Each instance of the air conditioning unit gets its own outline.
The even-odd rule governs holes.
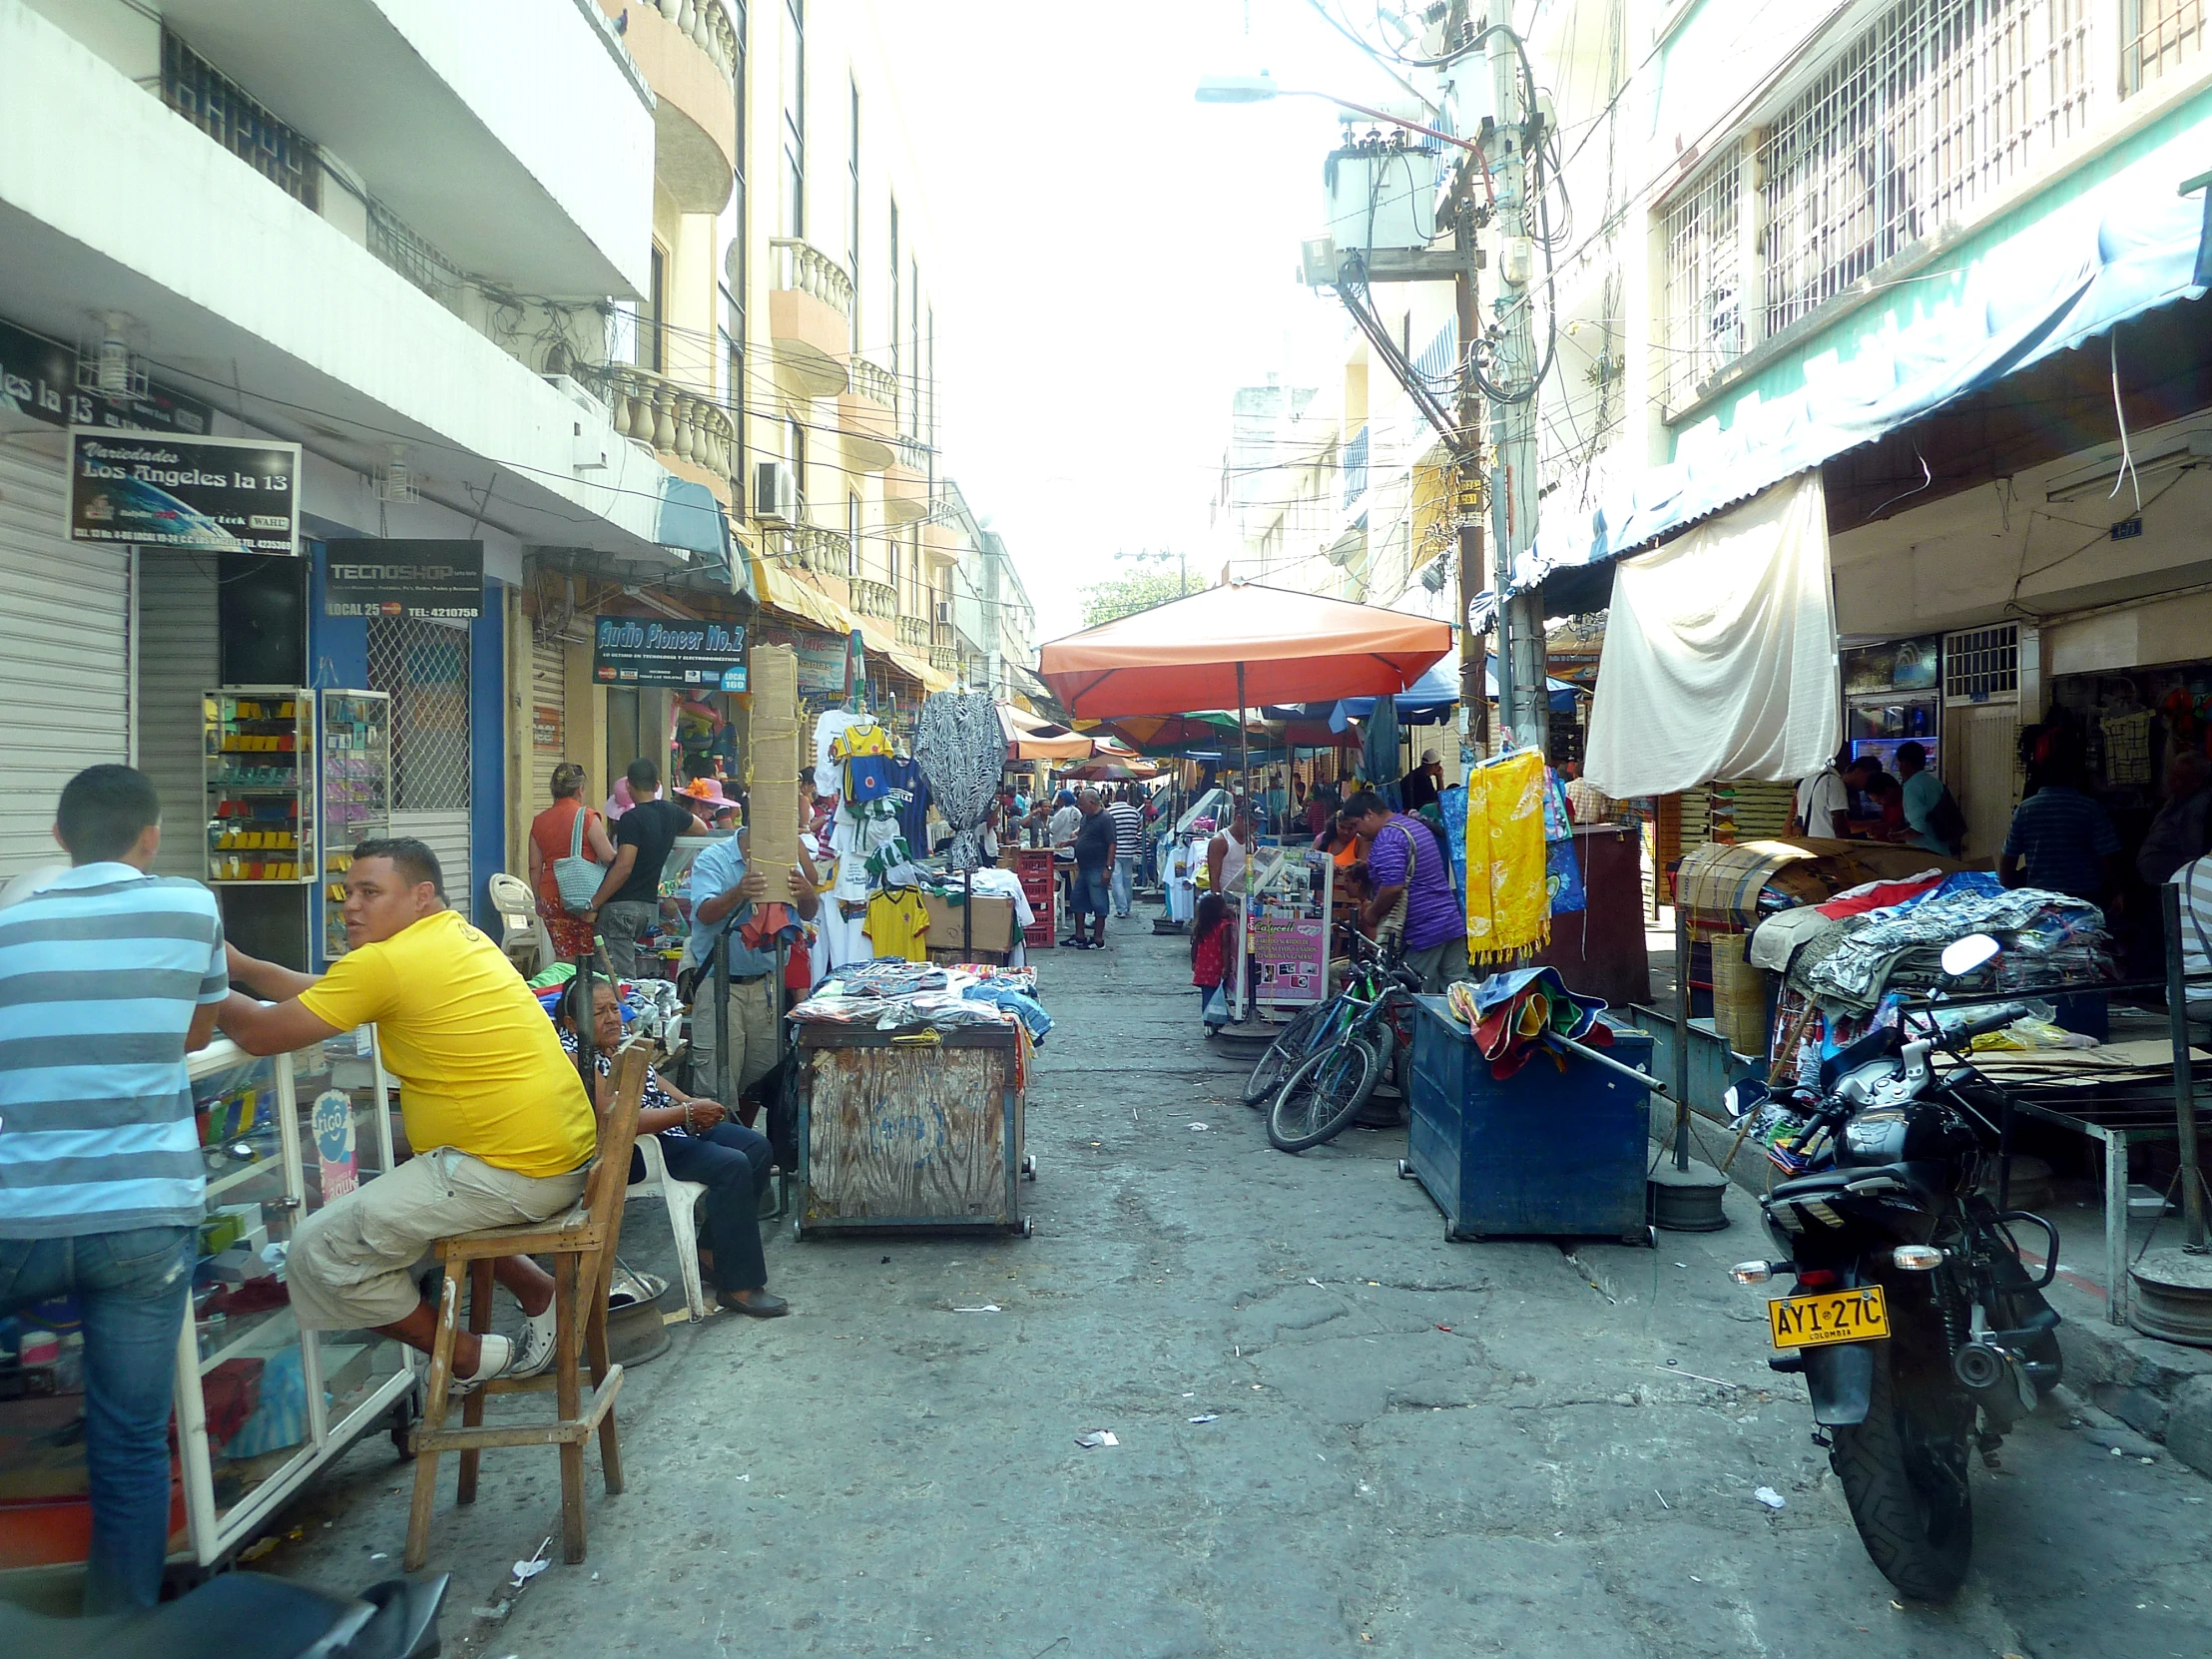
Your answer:
[[[795,473],[790,463],[780,460],[761,460],[755,464],[754,514],[764,522],[798,527],[798,494]]]
[[[600,399],[573,377],[565,374],[549,374],[543,377],[572,404],[572,470],[579,472],[605,469],[610,465],[612,449],[617,441],[608,409]]]
[[[950,625],[952,618],[952,608],[949,601],[939,601],[935,608],[935,621],[941,625]]]

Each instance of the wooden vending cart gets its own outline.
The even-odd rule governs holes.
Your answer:
[[[888,1032],[864,1026],[795,1021],[799,1076],[800,1210],[794,1226],[798,1236],[945,1228],[1030,1234],[1031,1221],[1019,1208],[1020,1182],[1035,1179],[1035,1162],[1024,1151],[1021,1033],[1013,1026],[914,1026]]]

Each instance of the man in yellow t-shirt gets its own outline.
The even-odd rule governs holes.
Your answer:
[[[276,1000],[267,1003],[233,992],[218,1018],[224,1032],[254,1055],[290,1051],[373,1021],[385,1068],[396,1077],[411,1160],[321,1207],[300,1224],[285,1261],[290,1304],[301,1330],[373,1329],[427,1352],[435,1335],[436,1311],[421,1300],[409,1272],[433,1240],[456,1234],[543,1221],[569,1209],[581,1194],[597,1136],[592,1105],[547,1016],[499,947],[446,905],[439,861],[423,841],[398,837],[363,841],[354,851],[342,905],[349,950],[317,978],[229,950],[230,980]],[[533,1375],[550,1363],[553,1351],[553,1281],[527,1257],[501,1259],[494,1272],[531,1317],[517,1339],[460,1334],[454,1350],[455,1377],[465,1381]]]

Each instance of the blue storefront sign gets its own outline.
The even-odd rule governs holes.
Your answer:
[[[594,678],[602,684],[696,690],[744,691],[747,686],[743,628],[715,621],[602,616],[597,622],[594,635]]]

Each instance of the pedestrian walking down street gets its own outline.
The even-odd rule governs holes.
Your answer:
[[[593,928],[583,915],[570,911],[561,895],[556,874],[557,860],[569,856],[573,845],[603,869],[614,862],[616,854],[604,816],[581,800],[586,782],[585,769],[573,762],[556,766],[550,780],[551,805],[533,819],[529,838],[528,868],[539,915],[546,922],[555,954],[567,960],[593,951]],[[576,828],[579,817],[584,823],[580,839]]]
[[[615,830],[615,857],[585,917],[603,938],[611,970],[622,979],[636,978],[639,942],[656,925],[660,910],[660,884],[670,850],[679,835],[708,833],[708,827],[685,805],[660,799],[661,777],[655,762],[640,758],[629,765],[624,779],[637,804],[622,816]]]
[[[385,1068],[397,1078],[410,1159],[324,1205],[301,1221],[286,1258],[289,1304],[301,1331],[373,1330],[427,1353],[436,1334],[437,1312],[421,1299],[411,1272],[435,1240],[463,1233],[543,1222],[571,1207],[581,1195],[597,1136],[592,1104],[544,1011],[497,945],[447,906],[437,856],[418,838],[396,837],[360,842],[346,873],[342,914],[349,948],[319,978],[229,950],[230,977],[253,995],[230,994],[218,1023],[238,1045],[256,1056],[292,1051],[374,1022]],[[462,1332],[452,1351],[456,1382],[536,1375],[554,1359],[554,1281],[527,1256],[498,1259],[493,1274],[529,1316],[519,1338]]]
[[[206,1199],[186,1054],[207,1045],[229,988],[221,915],[214,896],[201,882],[149,874],[161,843],[161,805],[150,779],[131,768],[106,764],[80,773],[61,792],[54,831],[72,866],[0,915],[0,1314],[58,1297],[75,1296],[83,1323],[84,1452],[93,1520],[82,1607],[93,1617],[155,1606],[169,1542],[171,1479],[168,1440],[178,1351]]]
[[[1224,990],[1230,971],[1229,948],[1235,936],[1226,902],[1220,894],[1209,892],[1201,897],[1195,910],[1191,933],[1192,982],[1198,990],[1202,1006],[1202,1017],[1208,1037],[1215,1034],[1227,1023],[1229,1013]]]
[[[1126,919],[1131,916],[1137,866],[1142,854],[1144,823],[1141,811],[1134,803],[1135,786],[1130,784],[1106,811],[1114,830],[1114,852],[1110,889],[1115,916]]]
[[[1086,787],[1078,795],[1077,808],[1083,820],[1073,841],[1075,864],[1072,893],[1073,935],[1062,943],[1069,948],[1102,948],[1105,941],[1105,921],[1110,907],[1109,868],[1114,858],[1115,838],[1114,823],[1105,812],[1098,790]],[[1091,936],[1084,936],[1085,917],[1094,918]]]

